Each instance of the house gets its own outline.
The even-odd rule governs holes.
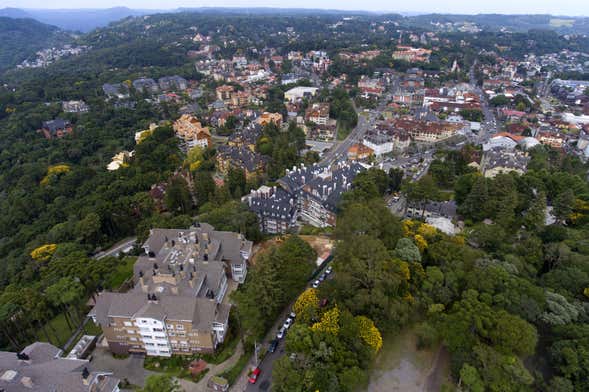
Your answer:
[[[356,143],[349,148],[347,152],[347,158],[352,161],[359,160],[365,160],[369,158],[374,154],[374,150],[369,147],[365,145],[360,143]]]
[[[305,120],[313,123],[319,125],[327,125],[329,120],[330,108],[329,103],[314,103],[306,110],[305,115]]]
[[[278,113],[273,113],[265,112],[260,115],[260,117],[255,121],[262,126],[265,126],[271,124],[269,123],[273,123],[277,126],[280,127],[282,124],[283,118],[282,114]]]
[[[73,100],[71,101],[63,101],[62,104],[62,110],[66,113],[85,113],[89,111],[89,106],[83,101],[79,100],[77,101]]]
[[[443,217],[451,220],[457,217],[457,206],[454,200],[448,201],[428,201],[422,204],[408,204],[406,212],[406,217],[411,218],[415,217],[432,218],[436,218]]]
[[[248,148],[244,147],[220,146],[217,150],[216,161],[218,171],[224,175],[228,174],[230,168],[240,169],[244,171],[247,180],[249,180],[263,173],[266,167],[268,161],[267,157],[252,151]]]
[[[21,351],[17,353],[13,352],[0,351],[0,391],[22,392],[33,391],[104,392],[120,392],[119,386],[120,380],[113,376],[111,372],[97,369],[88,360],[62,357],[62,350],[48,343],[36,342],[27,346]]]
[[[153,79],[149,78],[139,78],[141,79],[134,80],[132,83],[133,87],[139,92],[144,93],[154,94],[159,92],[159,87],[157,83]]]
[[[103,91],[109,98],[113,98],[124,99],[129,98],[129,89],[127,85],[121,83],[115,84],[109,84],[107,83],[102,86]]]
[[[73,134],[73,128],[71,123],[67,120],[56,118],[56,119],[43,122],[42,127],[38,132],[42,133],[46,139],[61,138],[67,135]]]
[[[384,91],[384,87],[381,80],[377,79],[369,78],[363,75],[358,82],[357,85],[361,93],[364,97],[375,96],[381,96]]]
[[[228,145],[234,147],[244,147],[249,149],[254,153],[258,139],[262,136],[262,127],[258,124],[254,123],[250,123],[248,126],[231,134],[228,139]]]
[[[173,76],[168,76],[158,79],[158,83],[159,87],[162,91],[167,91],[176,90],[183,91],[188,88],[188,82],[183,78],[177,75]]]
[[[203,127],[200,121],[196,118],[188,114],[183,114],[178,120],[174,122],[173,127],[177,137],[184,141],[186,144],[187,148],[200,147],[206,148],[212,145],[211,138],[211,134],[208,127]]]
[[[287,171],[286,175],[277,181],[279,187],[270,189],[263,187],[251,193],[246,197],[249,207],[258,217],[260,221],[260,229],[266,232],[277,233],[282,233],[294,227],[298,219],[317,227],[326,227],[335,226],[337,206],[344,192],[351,188],[351,183],[358,173],[365,167],[355,162],[341,162],[326,166],[314,165],[308,167],[303,164]]]
[[[152,356],[170,356],[174,354],[192,355],[197,352],[212,353],[224,341],[228,328],[230,305],[223,303],[228,286],[228,276],[241,284],[247,275],[247,263],[252,253],[252,242],[246,240],[241,234],[214,230],[213,226],[203,223],[189,229],[151,229],[149,239],[142,245],[146,253],[138,258],[134,266],[134,288],[126,293],[103,292],[98,297],[95,305],[89,315],[102,329],[110,350],[116,354],[140,353]]]
[[[318,88],[314,87],[308,87],[298,86],[289,90],[284,93],[285,100],[289,102],[294,103],[303,99],[309,99],[313,97],[317,94]]]
[[[133,157],[134,153],[134,151],[130,152],[124,150],[114,155],[110,162],[107,166],[107,170],[111,171],[115,171],[124,166],[128,165],[129,160]]]
[[[515,149],[518,144],[524,137],[515,135],[505,132],[500,132],[492,136],[487,142],[483,144],[483,151],[488,151],[492,149],[498,149],[511,150]]]
[[[507,173],[514,172],[522,175],[527,169],[527,165],[529,161],[529,157],[525,154],[517,150],[490,149],[484,153],[480,167],[484,176],[491,178],[500,173]]]
[[[439,142],[447,139],[457,134],[464,126],[463,124],[459,124],[441,121],[436,121],[400,119],[393,122],[393,126],[398,130],[404,131],[414,140],[418,142],[431,143]]]

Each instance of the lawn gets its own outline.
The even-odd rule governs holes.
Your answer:
[[[208,369],[193,377],[188,368],[191,362],[198,359],[200,355],[196,354],[191,356],[175,355],[169,358],[161,357],[152,357],[148,356],[145,358],[144,367],[149,370],[165,374],[171,376],[188,380],[188,381],[197,382],[208,372]]]
[[[115,290],[119,288],[123,283],[133,275],[133,269],[135,262],[137,258],[133,256],[125,256],[121,261],[117,268],[108,276],[106,283],[107,288]]]
[[[58,347],[60,347],[67,342],[73,331],[69,327],[66,321],[63,313],[61,313],[55,317],[47,323],[45,328],[50,337],[49,343],[50,343]],[[39,330],[39,335],[40,341],[47,342],[46,335]],[[56,336],[54,333],[55,330]]]

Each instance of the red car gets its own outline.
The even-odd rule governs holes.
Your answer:
[[[250,374],[248,379],[249,383],[253,384],[256,383],[257,380],[261,372],[261,371],[257,366]]]

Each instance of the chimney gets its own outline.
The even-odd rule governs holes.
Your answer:
[[[83,370],[82,373],[82,378],[84,385],[89,385],[90,379],[89,380],[90,373],[86,366]]]

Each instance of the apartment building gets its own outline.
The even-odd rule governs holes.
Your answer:
[[[330,109],[330,105],[327,103],[315,103],[310,106],[306,111],[305,116],[305,120],[311,122],[315,124],[324,126],[328,124],[329,120]]]
[[[173,124],[173,128],[177,137],[184,141],[189,149],[197,146],[205,148],[211,145],[211,134],[208,127],[203,127],[200,121],[196,118],[188,114],[184,114]]]
[[[213,227],[204,223],[187,230],[171,229],[153,229],[143,247],[145,255],[139,257],[134,267],[134,288],[126,293],[103,292],[99,295],[95,306],[89,315],[102,329],[111,351],[118,354],[135,353],[157,356],[169,356],[173,354],[191,354],[197,352],[212,352],[223,342],[228,329],[230,305],[222,303],[228,288],[228,277],[242,284],[247,274],[247,263],[252,253],[252,243],[238,233],[215,231]]]
[[[344,192],[350,189],[353,179],[366,167],[356,162],[339,162],[328,166],[314,165],[308,167],[303,164],[287,171],[286,175],[277,181],[279,186],[272,188],[262,187],[245,197],[250,209],[257,214],[260,222],[260,229],[265,232],[272,233],[283,233],[294,227],[298,219],[317,227],[335,226],[337,206]]]

